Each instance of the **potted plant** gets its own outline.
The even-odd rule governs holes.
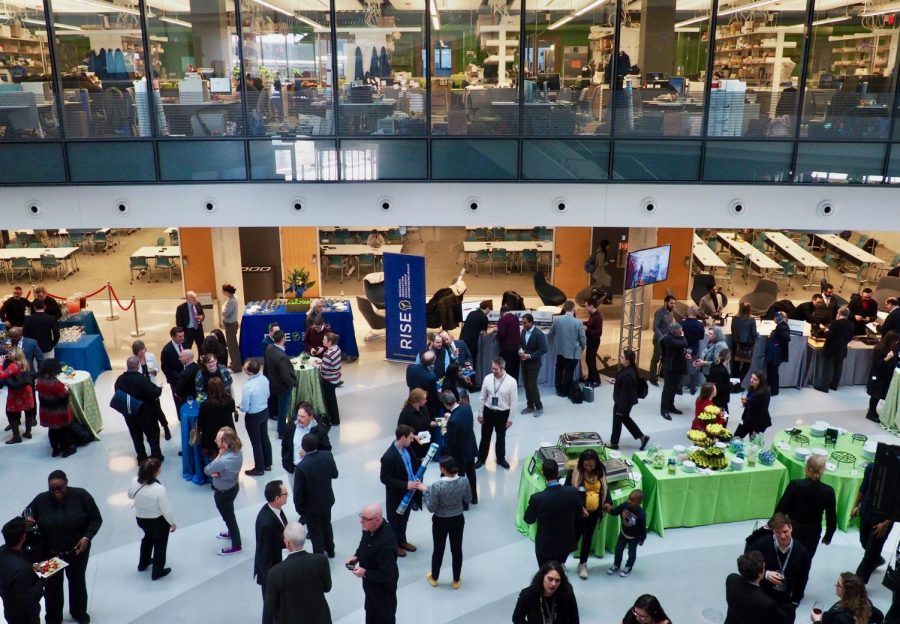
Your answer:
[[[305,292],[310,288],[315,285],[315,281],[309,281],[309,272],[303,267],[296,267],[292,269],[287,278],[287,286],[286,291],[291,293],[295,297],[302,297]]]

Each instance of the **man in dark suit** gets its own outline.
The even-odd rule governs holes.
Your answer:
[[[798,305],[791,316],[793,320],[804,320],[812,325],[815,331],[828,325],[832,321],[831,311],[825,306],[824,297],[820,294],[813,294],[810,301]]]
[[[535,540],[535,551],[539,567],[548,561],[556,561],[563,565],[577,543],[576,522],[582,517],[582,499],[575,487],[560,485],[558,465],[553,461],[543,461],[542,472],[547,484],[546,489],[531,496],[523,518],[527,524],[537,523],[537,532]]]
[[[35,287],[33,292],[34,296],[34,301],[30,304],[33,312],[35,302],[42,301],[45,305],[45,312],[58,321],[62,318],[62,311],[60,305],[57,300],[53,297],[48,296],[46,289],[42,286]]]
[[[55,347],[59,340],[60,336],[57,319],[47,313],[45,301],[38,299],[33,304],[33,313],[24,320],[23,335],[36,341],[45,358],[51,358]]]
[[[187,291],[185,295],[186,301],[176,308],[175,325],[184,329],[185,336],[184,343],[184,347],[189,349],[196,343],[198,346],[202,344],[204,335],[202,324],[204,317],[202,306],[197,302],[196,293],[192,291]]]
[[[765,562],[765,573],[760,585],[767,595],[777,603],[784,614],[786,622],[794,622],[795,609],[804,596],[811,563],[806,548],[798,541],[793,539],[791,519],[781,513],[775,513],[768,523],[773,534],[766,533],[748,545],[744,552],[757,551],[762,554]]]
[[[681,325],[677,323],[671,323],[669,330],[669,334],[662,338],[660,345],[662,353],[662,359],[660,369],[663,376],[664,384],[661,396],[660,412],[662,417],[667,420],[671,420],[670,413],[680,414],[684,413],[676,407],[674,402],[676,393],[680,387],[682,376],[687,372],[686,351],[687,345]]]
[[[40,601],[44,591],[44,583],[33,570],[32,564],[23,553],[27,530],[25,518],[15,517],[1,528],[5,544],[0,550],[0,597],[3,601],[5,618],[7,622],[18,624],[39,624],[41,610]]]
[[[307,526],[313,546],[313,552],[319,554],[327,554],[328,558],[335,558],[335,549],[331,519],[331,511],[335,501],[331,482],[338,477],[338,470],[331,451],[318,449],[319,437],[311,433],[302,437],[303,458],[295,468],[294,493],[294,504],[303,524]]]
[[[261,587],[263,599],[266,595],[266,586],[268,571],[282,560],[283,531],[288,522],[282,509],[288,499],[288,489],[281,480],[273,480],[266,484],[264,491],[266,503],[258,513],[255,524],[256,545],[254,563],[254,575],[257,582]]]
[[[528,312],[522,316],[522,329],[520,337],[520,352],[512,356],[515,362],[521,362],[523,380],[527,405],[520,413],[525,414],[532,413],[534,417],[541,417],[543,410],[540,392],[538,386],[538,379],[542,363],[542,359],[548,348],[547,339],[542,330],[535,327],[533,316]],[[507,359],[507,373],[509,374],[510,363]],[[517,380],[517,375],[512,375],[513,379]]]
[[[354,576],[362,579],[365,598],[366,624],[395,624],[396,618],[397,599],[396,592],[399,573],[396,560],[398,549],[394,534],[384,521],[382,507],[377,504],[370,504],[365,507],[359,515],[362,535],[358,548],[354,556],[347,560],[346,564]]]
[[[473,355],[468,346],[463,340],[454,340],[448,331],[441,331],[440,337],[444,345],[444,348],[449,351],[451,364],[456,364],[462,368],[469,366],[474,368],[476,363],[474,359]]]
[[[499,348],[499,355],[503,357],[507,364],[507,373],[518,381],[519,373],[519,364],[520,360],[518,356],[521,341],[519,320],[516,315],[511,312],[508,306],[502,306],[500,310],[500,317],[497,323],[497,330],[495,335]]]
[[[888,311],[887,316],[883,322],[878,328],[879,333],[884,334],[889,331],[893,331],[896,333],[900,333],[900,305],[898,305],[898,300],[894,297],[890,297],[886,299],[885,304]]]
[[[834,288],[832,284],[826,282],[821,285],[821,292],[823,299],[824,308],[827,313],[827,317],[830,322],[836,318],[838,310],[842,305],[846,305],[847,302],[834,294]]]
[[[850,313],[850,317],[854,324],[855,330],[855,335],[866,335],[866,325],[877,320],[878,303],[872,299],[872,288],[863,288],[859,295],[852,296],[848,306]]]
[[[125,421],[135,449],[138,463],[148,458],[144,444],[145,435],[150,448],[150,456],[163,460],[159,439],[160,435],[158,416],[160,410],[159,399],[161,392],[161,388],[155,385],[147,376],[143,375],[140,369],[140,360],[135,356],[130,356],[126,362],[127,369],[115,382],[114,387],[116,391],[120,390],[143,403],[135,414],[125,415]]]
[[[457,401],[456,395],[449,390],[443,390],[440,395],[441,402],[449,416],[444,437],[443,454],[452,456],[461,470],[463,470],[469,482],[472,495],[472,504],[477,504],[476,472],[475,465],[478,453],[478,449],[474,432],[474,416],[470,405],[460,405]]]
[[[460,338],[467,346],[472,355],[473,361],[477,363],[476,359],[478,354],[480,337],[482,333],[488,330],[489,325],[488,314],[493,308],[492,301],[488,299],[481,302],[478,309],[472,311],[467,315],[462,327],[460,334]]]
[[[268,346],[274,344],[273,334],[281,328],[277,322],[269,323],[268,332],[263,338],[261,343],[263,356],[262,360],[263,366],[263,374],[266,379],[270,379],[265,359],[265,353]],[[271,392],[267,403],[270,420],[277,420],[277,399]]]
[[[183,371],[179,374],[176,389],[177,396],[183,401],[187,401],[190,398],[196,398],[196,387],[195,382],[196,376],[199,370],[199,365],[194,359],[194,351],[185,348],[180,352],[179,360],[183,367]]]
[[[332,624],[331,614],[325,595],[333,588],[328,561],[324,556],[305,552],[306,530],[298,523],[289,523],[284,530],[284,543],[289,552],[288,557],[269,570],[266,586],[263,621],[267,622],[266,617],[275,624],[291,624],[297,622],[308,624]]]
[[[437,378],[433,370],[435,355],[432,351],[426,351],[421,355],[420,362],[407,365],[406,373],[406,382],[408,389],[420,388],[426,392],[428,409],[432,419],[437,417],[439,409],[437,390]]]
[[[34,339],[23,337],[23,328],[14,326],[8,332],[8,337],[13,348],[18,348],[22,350],[29,365],[32,371],[38,371],[45,358],[38,344]],[[34,408],[26,411],[26,417],[30,419],[33,427],[37,425],[37,404]],[[36,397],[36,391],[33,386],[33,391]],[[9,426],[7,430],[12,429]]]
[[[726,600],[728,608],[724,624],[785,624],[784,615],[777,603],[759,587],[765,572],[765,561],[761,553],[754,550],[738,556],[737,563],[739,574],[731,573],[726,580]]]
[[[313,434],[317,439],[318,443],[316,448],[320,450],[331,451],[332,447],[328,436],[329,428],[326,424],[318,422],[315,418],[312,406],[307,403],[301,403],[298,407],[295,419],[285,427],[285,433],[282,439],[282,465],[289,474],[293,475],[298,461],[302,456],[302,438],[307,434]]]
[[[274,343],[266,348],[265,357],[265,366],[268,373],[270,388],[270,395],[276,397],[278,418],[277,423],[278,438],[282,440],[287,420],[292,410],[291,401],[292,392],[297,383],[297,377],[290,359],[285,350],[286,335],[282,330],[278,330],[273,334]]]
[[[185,337],[182,327],[172,327],[170,330],[170,342],[166,343],[163,347],[160,354],[160,366],[172,393],[173,398],[176,408],[176,413],[180,421],[180,409],[186,399],[178,394],[177,389],[180,375],[184,370],[184,366],[180,358],[180,354],[185,348],[183,345]]]
[[[0,317],[5,323],[7,328],[22,327],[24,323],[26,309],[30,307],[31,302],[22,296],[22,288],[19,286],[15,286],[11,297],[7,298],[0,309]]]
[[[395,440],[382,456],[380,462],[380,480],[386,491],[386,506],[388,523],[393,531],[397,542],[396,556],[405,557],[407,552],[415,552],[417,547],[407,542],[406,531],[408,519],[413,508],[421,508],[421,493],[417,492],[403,514],[398,514],[397,509],[407,491],[417,491],[416,473],[421,462],[409,449],[415,437],[415,431],[407,425],[398,425],[395,431]]]
[[[814,387],[818,390],[827,393],[829,389],[837,391],[840,380],[843,364],[848,352],[848,344],[853,338],[855,331],[854,323],[849,319],[849,311],[848,307],[842,307],[838,312],[838,318],[830,324],[825,334],[825,343],[822,349],[822,369],[819,384]]]

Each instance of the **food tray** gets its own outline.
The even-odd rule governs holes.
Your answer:
[[[56,556],[48,560],[33,564],[33,569],[38,576],[45,579],[50,577],[62,570],[70,564]]]

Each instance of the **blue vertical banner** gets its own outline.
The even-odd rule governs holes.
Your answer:
[[[403,254],[383,253],[383,267],[385,279],[386,353],[386,359],[413,362],[419,353],[424,348],[427,340],[426,311],[425,260],[422,256]]]

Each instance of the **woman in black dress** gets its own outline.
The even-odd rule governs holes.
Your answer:
[[[467,377],[462,374],[464,369],[455,363],[446,368],[442,389],[450,390],[456,398],[458,403],[462,405],[470,405],[469,394],[478,390],[472,380],[472,376]]]
[[[430,431],[437,427],[437,423],[431,419],[427,406],[427,393],[422,388],[413,388],[410,393],[398,418],[398,425],[409,425],[417,434],[423,431]],[[410,447],[415,456],[420,459],[424,458],[427,451],[427,446],[419,443],[418,440],[414,440]]]
[[[752,435],[763,432],[772,424],[769,412],[770,392],[766,380],[766,375],[760,369],[751,374],[747,395],[741,398],[744,409],[742,416],[742,421],[735,431],[735,437],[742,438],[748,434]]]
[[[898,336],[892,331],[888,331],[873,350],[871,368],[866,390],[870,397],[869,406],[866,418],[875,422],[881,422],[876,408],[880,400],[886,399],[893,373],[898,363]]]
[[[727,366],[731,356],[730,349],[723,349],[718,355],[715,362],[710,367],[709,374],[707,377],[707,382],[714,384],[716,388],[716,393],[712,400],[713,404],[727,412],[731,394],[731,384],[730,380],[731,376]]]
[[[557,561],[548,561],[540,567],[531,584],[520,592],[512,618],[513,624],[545,624],[549,622],[556,624],[580,624],[576,599],[563,567]]]
[[[201,438],[201,451],[211,458],[216,457],[219,451],[215,441],[218,431],[223,427],[229,427],[233,429],[235,425],[233,417],[235,406],[233,399],[226,394],[224,385],[221,379],[214,377],[209,380],[207,391],[207,398],[200,405],[197,423]]]

